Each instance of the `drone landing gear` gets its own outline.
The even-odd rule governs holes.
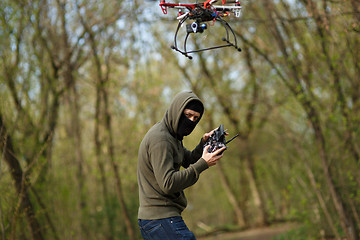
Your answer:
[[[228,23],[219,16],[218,16],[214,19],[222,24],[226,31],[226,36],[221,39],[228,44],[226,44],[212,47],[194,50],[189,51],[188,52],[186,47],[187,45],[187,40],[191,32],[192,33],[201,33],[207,28],[198,28],[194,26],[204,26],[198,21],[197,21],[191,24],[191,28],[187,28],[187,33],[185,37],[184,44],[184,50],[180,50],[177,46],[177,35],[179,30],[182,25],[188,18],[188,16],[186,16],[179,21],[177,29],[175,34],[174,41],[174,45],[170,47],[176,51],[182,54],[191,60],[192,58],[193,57],[187,54],[193,53],[211,50],[220,48],[229,47],[234,47],[236,50],[241,51],[241,48],[237,46],[237,40],[236,36],[234,32]],[[234,42],[230,42],[230,33],[233,38]],[[192,29],[192,31],[190,30],[188,29]]]
[[[193,57],[188,55],[189,54],[186,54],[190,52],[186,52],[182,51],[173,45],[172,44],[171,49],[172,49],[182,54],[186,57],[190,59],[191,61]]]

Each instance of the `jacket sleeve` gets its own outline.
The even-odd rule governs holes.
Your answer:
[[[150,161],[153,168],[154,175],[157,182],[162,191],[166,194],[172,194],[183,190],[197,182],[198,179],[201,172],[208,168],[206,161],[201,158],[193,164],[189,165],[189,167],[178,172],[174,167],[174,160],[173,158],[174,150],[171,146],[171,144],[166,141],[160,141],[152,145],[149,152],[150,156]]]
[[[184,149],[184,160],[182,164],[183,167],[186,168],[191,164],[193,164],[197,162],[202,156],[203,151],[203,147],[204,145],[200,139],[200,141],[198,145],[197,145],[193,151],[190,151],[183,147]]]

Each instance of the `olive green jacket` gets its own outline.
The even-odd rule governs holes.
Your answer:
[[[158,219],[176,216],[180,216],[188,203],[185,196],[183,190],[197,182],[201,172],[208,168],[206,161],[201,158],[203,149],[203,145],[201,141],[197,147],[191,152],[184,147],[181,141],[176,138],[176,133],[179,120],[185,106],[192,100],[197,100],[201,102],[199,98],[191,92],[182,92],[175,97],[165,114],[161,122],[156,123],[147,133],[143,139],[139,148],[137,173],[139,192],[139,204],[138,219]],[[181,166],[185,168],[180,170]]]

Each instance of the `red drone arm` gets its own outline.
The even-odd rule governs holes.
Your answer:
[[[210,1],[211,2],[215,0],[208,0],[203,3],[204,7],[205,8],[206,8],[210,5],[211,5]]]
[[[165,0],[161,0],[160,4],[159,5],[161,8],[164,14],[167,14],[167,7],[174,8],[182,8],[195,9],[196,5],[197,4],[190,4],[174,3],[166,3]],[[213,0],[208,0],[211,1]]]

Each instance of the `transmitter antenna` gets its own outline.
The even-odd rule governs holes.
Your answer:
[[[226,144],[227,144],[233,140],[240,135],[238,134],[236,134],[236,135],[226,142]]]

